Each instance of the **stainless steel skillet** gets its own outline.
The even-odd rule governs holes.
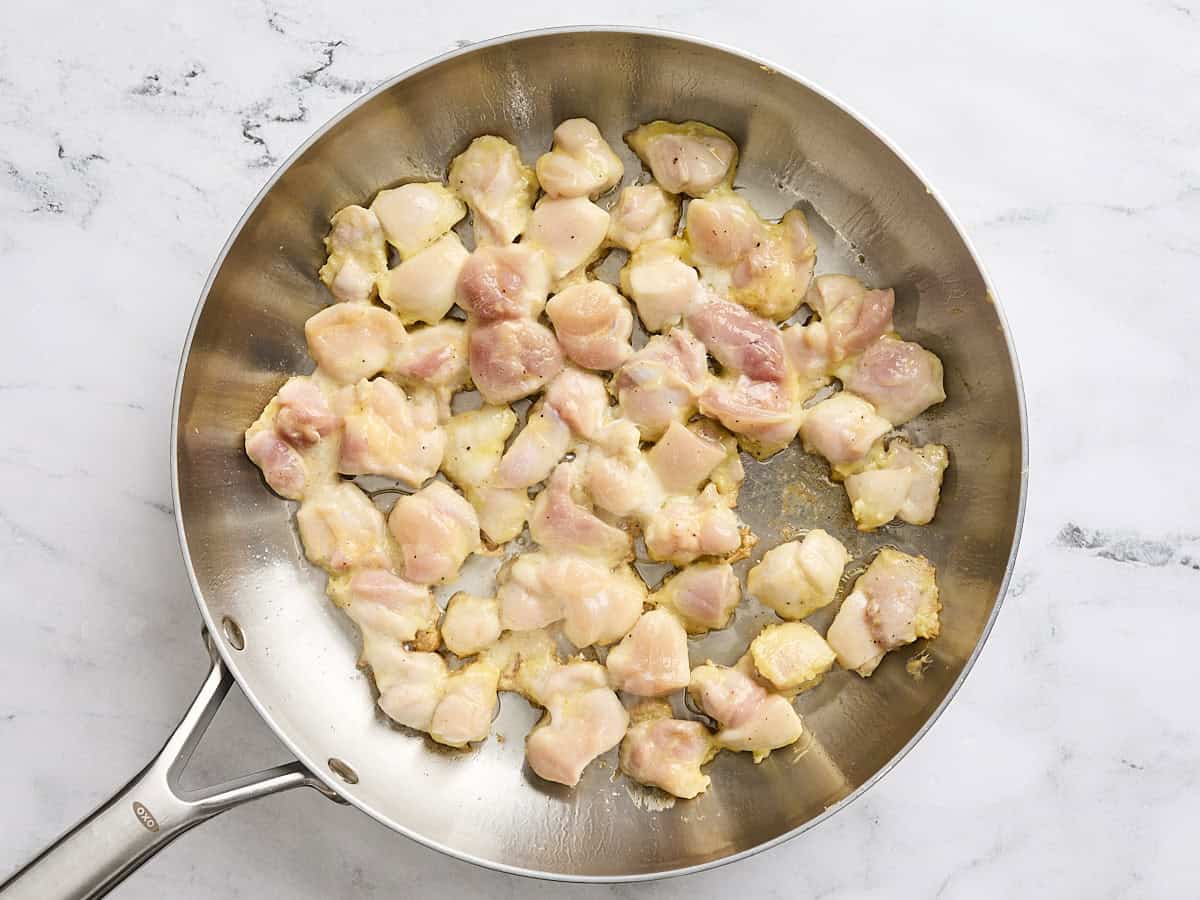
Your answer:
[[[160,755],[118,795],[0,888],[4,897],[98,896],[181,832],[237,803],[303,784],[353,804],[398,832],[456,857],[508,872],[567,880],[639,880],[689,872],[737,859],[795,836],[860,794],[894,764],[931,725],[967,673],[996,615],[1015,558],[1025,494],[1026,426],[1017,362],[995,297],[963,233],[920,176],[883,137],[818,89],[768,63],[691,38],[635,29],[592,28],[543,31],[497,39],[440,57],[390,81],[337,116],[288,160],[250,207],[221,254],[200,301],[183,356],[174,417],[174,488],[181,543],[210,640],[213,668],[194,704]],[[929,661],[918,679],[905,668],[911,654],[893,653],[869,681],[840,671],[797,701],[813,739],[754,767],[745,754],[722,754],[712,766],[713,788],[698,800],[668,805],[595,764],[574,791],[541,783],[522,766],[522,738],[538,713],[506,694],[493,739],[469,753],[448,752],[386,723],[375,710],[369,684],[355,666],[358,639],[323,596],[323,577],[303,561],[288,505],[267,492],[242,450],[242,433],[287,374],[310,368],[301,325],[329,299],[315,277],[331,212],[399,182],[443,177],[448,160],[478,134],[499,133],[519,144],[527,160],[546,149],[554,123],[579,114],[593,119],[615,146],[626,128],[656,118],[705,120],[731,133],[742,149],[737,185],[768,216],[803,202],[818,233],[819,271],[844,271],[897,289],[897,330],[937,352],[946,364],[948,401],[907,428],[919,438],[947,442],[953,455],[938,516],[928,527],[892,526],[869,538],[854,532],[842,491],[829,484],[823,465],[792,448],[766,464],[750,463],[739,509],[768,549],[794,529],[820,524],[842,537],[861,563],[882,542],[927,555],[936,564],[944,603],[942,636],[927,648]],[[298,761],[196,794],[182,791],[177,778],[221,699],[235,680]],[[741,609],[734,628],[696,646],[693,657],[730,656],[762,621],[755,608]],[[629,155],[627,180],[640,168]]]

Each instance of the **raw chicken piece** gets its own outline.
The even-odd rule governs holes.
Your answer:
[[[688,327],[722,366],[756,381],[782,381],[789,375],[780,328],[772,322],[738,305],[709,294],[689,311],[687,318]]]
[[[696,121],[676,123],[659,120],[641,126],[625,135],[626,142],[650,169],[655,179],[665,190],[675,194],[685,193],[698,198],[719,185],[732,183],[738,155],[737,146],[729,136],[713,127]]]
[[[332,230],[324,240],[329,258],[319,271],[319,276],[338,302],[369,302],[376,291],[376,277],[387,270],[387,257],[383,231],[375,214],[359,206],[348,206],[337,212],[331,220]]]
[[[642,244],[632,255],[620,272],[621,289],[636,303],[639,316],[648,331],[657,332],[680,323],[700,295],[699,275],[694,268],[683,261],[682,257],[687,251],[686,243],[679,239],[665,239]]]
[[[925,557],[914,557],[886,547],[879,552],[866,571],[855,583],[850,594],[843,603],[828,631],[826,639],[836,653],[839,664],[865,677],[870,676],[887,652],[921,638],[935,638],[940,631],[939,612],[941,608],[934,568]]]
[[[616,375],[614,385],[623,416],[636,424],[645,440],[654,440],[661,436],[672,421],[686,422],[696,410],[698,397],[702,394],[709,377],[706,354],[703,345],[684,329],[674,328],[667,335],[652,337],[645,346],[628,359]]]
[[[387,241],[396,249],[403,260],[409,259],[435,243],[466,215],[466,205],[441,182],[408,183],[394,189],[379,191],[370,208],[377,217]]]
[[[716,487],[719,492],[729,498],[732,503],[736,503],[738,493],[745,476],[745,471],[740,458],[738,440],[718,423],[706,418],[701,418],[688,425],[688,429],[705,441],[723,448],[726,457],[709,473],[709,479]]]
[[[633,324],[633,315],[628,304],[612,285],[602,281],[588,281],[565,288],[547,302],[546,311],[566,356],[579,366],[590,369],[614,370],[633,353],[630,343]]]
[[[327,446],[318,446],[323,438],[336,432],[342,421],[330,409],[323,390],[311,376],[294,376],[285,383],[245,434],[245,446],[248,457],[258,466],[271,489],[284,498],[297,500],[302,498],[310,481],[329,481],[329,458],[337,453],[336,441]]]
[[[441,468],[449,478],[462,488],[475,487],[485,484],[492,478],[500,463],[506,442],[517,424],[517,416],[508,406],[484,406],[478,409],[460,412],[452,417],[446,425],[447,444]]]
[[[504,454],[498,469],[497,486],[505,488],[526,488],[546,479],[568,450],[571,443],[571,430],[554,408],[540,401],[530,412],[525,425]]]
[[[648,554],[652,560],[670,562],[678,566],[684,566],[703,556],[720,556],[730,554],[742,547],[742,537],[739,519],[723,496],[710,484],[697,496],[672,496],[656,511],[643,520],[643,535]]]
[[[849,556],[844,546],[836,539],[821,529],[813,529],[801,540],[789,541],[769,550],[747,575],[747,592],[772,609],[782,618],[790,620],[803,619],[833,601]]]
[[[808,384],[810,396],[817,388],[829,382],[828,376],[837,365],[835,358],[841,351],[832,346],[830,333],[824,322],[815,319],[805,324],[795,324],[781,328],[781,332],[788,360],[796,374]]]
[[[635,425],[624,419],[617,419],[608,425],[598,439],[599,443],[588,449],[584,458],[585,480],[588,492],[596,506],[615,516],[623,517],[648,513],[657,508],[663,501],[663,486],[640,448],[640,435]]]
[[[538,188],[537,180],[533,170],[522,163],[516,147],[502,138],[491,135],[475,138],[465,151],[454,159],[449,170],[448,179],[451,189],[468,204],[473,214],[473,225],[476,245],[480,247],[491,244],[509,244],[525,230]]]
[[[364,635],[363,659],[370,667],[380,695],[378,705],[383,712],[399,724],[421,731],[429,731],[435,712],[444,692],[448,674],[445,660],[437,653],[404,650],[397,642],[372,637],[369,633]]]
[[[554,131],[553,149],[539,158],[536,163],[537,178],[546,194],[551,197],[596,197],[612,188],[621,180],[624,170],[623,164],[604,139],[595,124],[584,117],[563,121]]]
[[[546,708],[546,716],[530,733],[526,742],[526,758],[532,770],[544,779],[570,786],[577,784],[585,767],[598,756],[616,746],[624,735],[629,723],[628,714],[614,692],[607,685],[604,669],[596,662],[577,661],[557,668],[542,679],[537,688],[537,701]]]
[[[394,357],[388,372],[406,386],[413,387],[425,386],[433,390],[439,402],[439,421],[445,422],[450,416],[450,402],[455,392],[470,383],[470,375],[468,367],[467,330],[465,323],[453,320],[446,320],[439,324],[415,329],[409,332],[406,341]]]
[[[816,279],[805,301],[820,318],[827,342],[826,355],[831,367],[847,357],[862,352],[884,334],[892,330],[892,315],[894,304],[894,291],[869,289],[857,279],[843,275],[822,275]]]
[[[400,321],[393,313],[375,306],[356,304],[335,304],[315,314],[305,322],[305,331],[309,352],[322,371],[333,379],[343,383],[353,383],[363,378],[370,378],[387,368],[405,343],[406,333]]]
[[[560,283],[574,273],[582,272],[598,256],[605,239],[609,223],[609,214],[585,197],[559,198],[543,197],[537,204],[530,218],[523,242],[540,248],[547,256],[551,278]]]
[[[394,311],[405,325],[420,321],[432,324],[440,322],[457,300],[459,276],[470,255],[456,234],[450,233],[378,277],[379,298]]]
[[[667,579],[659,589],[649,596],[650,602],[672,611],[681,618],[688,634],[698,635],[727,626],[740,600],[740,585],[737,577],[729,563],[696,563],[686,567]]]
[[[633,628],[608,654],[606,661],[610,682],[615,689],[643,697],[659,697],[687,687],[690,682],[690,671],[686,630],[676,616],[667,609],[659,608],[642,614]]]
[[[478,325],[509,319],[536,318],[544,307],[550,288],[550,278],[544,255],[535,248],[523,244],[481,247],[472,254],[460,271],[458,282],[458,302]]]
[[[799,430],[805,451],[822,456],[834,465],[852,463],[864,457],[876,440],[891,429],[891,424],[877,414],[870,403],[845,391],[841,391],[807,410]]]
[[[525,490],[501,488],[493,485],[507,438],[516,426],[516,416],[508,406],[485,406],[478,410],[466,411],[453,416],[446,425],[447,443],[442,469],[462,489],[476,511],[481,531],[493,544],[501,544],[516,537],[520,532],[533,505]]]
[[[628,533],[601,520],[576,497],[578,475],[573,463],[560,463],[553,472],[545,488],[535,499],[529,521],[530,533],[534,541],[546,550],[558,553],[571,553],[591,556],[614,563],[627,559],[632,555],[632,541]]]
[[[372,474],[396,479],[407,487],[415,489],[436,474],[442,460],[446,441],[445,433],[438,423],[438,400],[429,389],[414,391],[411,396],[385,378],[364,379],[339,391],[335,403],[345,422],[338,471],[349,475]]]
[[[613,566],[603,561],[585,557],[534,552],[518,556],[499,576],[497,594],[502,628],[513,631],[529,631],[563,620],[563,634],[577,647],[612,644],[625,636],[639,619],[646,596],[645,586],[629,566]]]
[[[302,450],[312,446],[338,428],[341,419],[331,409],[322,388],[309,376],[292,376],[280,389],[276,396],[277,407],[274,418],[275,429],[281,438],[294,447]]]
[[[681,207],[678,197],[665,191],[654,182],[642,185],[631,185],[621,190],[618,200],[611,210],[608,237],[609,242],[632,253],[647,243],[671,238],[675,233]]]
[[[544,628],[535,630],[506,632],[498,641],[484,652],[483,657],[499,669],[501,673],[499,689],[517,693],[535,704],[534,690],[543,684],[546,676],[560,667],[562,663],[558,654],[556,641]]]
[[[303,498],[308,478],[308,470],[301,453],[281,438],[272,427],[248,430],[245,439],[245,449],[248,457],[261,471],[269,487],[277,494],[285,499],[298,500]]]
[[[703,432],[691,429],[673,420],[658,442],[646,452],[646,460],[666,492],[673,494],[686,494],[696,492],[714,469],[726,459],[727,450],[718,440],[712,440]]]
[[[798,621],[765,627],[751,643],[749,653],[758,674],[780,692],[795,693],[813,688],[833,666],[837,656],[817,631],[807,624]]]
[[[659,788],[679,798],[690,799],[707,790],[711,780],[699,770],[716,755],[719,749],[710,732],[699,722],[672,718],[670,705],[661,700],[641,703],[632,710],[632,722],[620,747],[619,758],[620,770],[637,782]]]
[[[609,412],[609,397],[604,380],[594,374],[567,367],[547,385],[544,397],[546,405],[554,410],[576,435],[585,440],[591,440],[599,435],[607,420]]]
[[[388,516],[388,528],[401,549],[404,577],[418,584],[444,583],[456,577],[461,566],[469,555],[480,548],[479,523],[473,506],[445,482],[433,481],[415,494],[400,496]]]
[[[687,207],[685,236],[691,250],[692,259],[706,282],[724,296],[766,317],[780,321],[791,315],[803,303],[813,277],[816,248],[803,213],[797,209],[790,210],[778,224],[765,222],[741,196],[728,189],[721,189],[694,201]]]
[[[857,359],[847,362],[837,373],[845,388],[871,402],[879,415],[894,425],[903,424],[946,398],[943,383],[943,365],[936,355],[915,343],[884,335],[866,349]]]
[[[339,572],[354,568],[388,568],[391,564],[383,515],[360,488],[348,481],[319,486],[306,495],[297,515],[298,528],[306,556],[313,563],[331,572]]]
[[[499,605],[496,599],[478,596],[463,592],[459,592],[450,597],[441,626],[441,637],[447,648],[459,657],[468,657],[480,653],[497,642],[502,630],[499,613]]]
[[[843,477],[853,514],[860,530],[869,531],[886,524],[894,518],[916,525],[927,525],[936,512],[943,475],[948,465],[948,452],[944,446],[935,444],[914,448],[904,438],[897,438],[884,450],[881,442],[877,442],[865,459],[851,466],[834,468],[834,478]]]
[[[428,731],[434,740],[444,745],[461,748],[470,743],[485,740],[490,732],[490,726],[498,707],[497,690],[501,673],[489,660],[479,660],[450,673],[445,682],[442,696],[436,707]]]
[[[562,370],[564,361],[561,349],[552,332],[540,323],[526,319],[499,322],[470,330],[468,345],[469,366],[473,381],[486,402],[494,404],[510,403],[536,392]]]
[[[715,738],[719,746],[732,750],[752,752],[755,763],[761,762],[772,750],[792,744],[803,735],[803,726],[799,716],[786,698],[769,692],[741,667],[727,668],[710,662],[693,670],[688,691],[703,711],[722,725]]]
[[[428,587],[408,582],[386,569],[369,568],[330,578],[327,591],[334,603],[343,609],[364,634],[381,635],[401,643],[418,642],[427,650],[435,648],[439,610]]]
[[[758,381],[741,374],[714,379],[698,401],[701,412],[718,420],[727,428],[740,436],[743,447],[758,458],[765,459],[790,444],[802,424],[804,413],[794,381]]]

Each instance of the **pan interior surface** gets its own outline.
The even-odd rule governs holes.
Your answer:
[[[880,138],[824,95],[752,59],[678,37],[641,32],[595,30],[531,34],[475,47],[430,64],[386,86],[332,124],[291,162],[245,219],[216,271],[196,321],[178,397],[176,447],[178,514],[203,613],[217,636],[226,616],[239,626],[245,648],[221,648],[246,693],[299,758],[356,805],[403,833],[478,863],[561,878],[638,878],[714,863],[778,839],[813,821],[884,770],[936,715],[986,635],[1015,551],[1023,497],[1023,425],[1019,382],[1003,323],[977,262],[951,219],[919,178]],[[527,163],[548,148],[554,124],[573,115],[591,118],[626,161],[626,184],[641,173],[620,135],[640,123],[659,118],[706,121],[731,134],[742,150],[736,185],[768,217],[801,203],[819,239],[818,272],[841,271],[896,290],[896,330],[936,352],[945,362],[947,401],[905,428],[918,440],[946,443],[952,455],[937,516],[929,527],[892,525],[868,537],[855,532],[842,489],[828,482],[826,465],[793,447],[764,465],[749,460],[739,511],[761,539],[753,559],[797,531],[820,525],[847,543],[856,577],[875,548],[884,544],[927,556],[935,563],[944,606],[941,637],[928,645],[920,678],[905,668],[922,647],[890,653],[870,680],[839,670],[797,700],[807,737],[755,767],[747,754],[721,754],[710,768],[712,788],[697,800],[676,802],[615,775],[615,752],[592,765],[574,791],[539,781],[523,764],[523,737],[539,715],[515,695],[504,695],[491,740],[468,752],[452,751],[390,724],[375,708],[370,681],[356,666],[358,639],[351,624],[324,598],[324,574],[306,563],[293,524],[294,506],[271,495],[242,450],[242,433],[288,375],[310,370],[302,324],[331,299],[316,278],[331,213],[405,181],[443,179],[448,162],[476,135],[495,132],[518,144]],[[733,628],[693,647],[694,665],[709,655],[731,663],[768,616],[744,600]],[[331,759],[358,778],[329,769]],[[813,620],[822,631],[832,614]]]

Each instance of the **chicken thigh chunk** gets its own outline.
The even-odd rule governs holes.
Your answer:
[[[821,529],[813,529],[801,540],[784,543],[768,551],[747,576],[747,592],[789,621],[803,619],[833,601],[849,555],[842,543]]]
[[[719,185],[732,183],[738,155],[737,146],[729,136],[713,127],[696,121],[677,123],[659,120],[638,127],[625,136],[626,141],[648,167],[659,185],[673,194],[683,193],[699,198]]]
[[[551,197],[596,197],[612,188],[621,180],[624,170],[623,164],[592,122],[585,118],[574,118],[560,123],[555,130],[552,150],[539,158],[536,164],[536,175],[544,191]]]
[[[620,747],[619,760],[621,771],[639,783],[659,788],[681,799],[691,799],[708,789],[710,778],[701,772],[701,767],[711,760],[719,748],[708,729],[698,722],[673,718],[669,704],[662,701],[641,703],[632,710],[632,722]]]

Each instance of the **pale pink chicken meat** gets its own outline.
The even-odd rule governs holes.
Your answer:
[[[681,799],[691,799],[708,789],[710,778],[701,772],[701,767],[712,759],[719,748],[708,729],[698,722],[672,718],[669,704],[659,701],[641,704],[632,711],[632,722],[620,747],[619,764],[622,772],[637,782],[659,788]]]
[[[703,301],[692,308],[687,316],[688,327],[722,366],[758,381],[781,381],[789,374],[780,329],[772,322],[737,304],[709,295]]]
[[[633,353],[630,341],[633,325],[633,315],[628,304],[615,288],[603,281],[588,281],[567,287],[547,301],[546,310],[565,355],[575,364],[587,369],[614,370]]]
[[[891,423],[879,416],[871,404],[855,395],[842,391],[808,409],[799,429],[805,451],[820,455],[835,465],[855,462],[867,454],[876,440],[891,430]]]
[[[495,482],[497,486],[505,488],[526,488],[546,479],[557,464],[567,452],[571,444],[571,430],[552,406],[540,401],[530,412],[525,424],[502,457]]]
[[[846,363],[837,373],[847,390],[864,398],[874,405],[878,414],[896,426],[905,423],[946,398],[943,383],[943,365],[938,357],[918,344],[885,335],[868,347],[859,357]]]
[[[727,189],[721,189],[694,201],[687,208],[685,233],[692,257],[706,283],[724,296],[768,318],[780,321],[791,315],[803,303],[813,277],[816,248],[803,213],[796,209],[790,210],[778,224],[764,221],[743,197]]]
[[[741,374],[714,379],[698,400],[701,413],[714,418],[731,431],[741,436],[746,449],[759,458],[766,458],[789,444],[800,428],[805,415],[793,382],[758,381]]]
[[[489,246],[480,247],[465,261],[459,272],[457,284],[457,301],[476,324],[483,325],[498,321],[538,317],[544,307],[550,288],[550,279],[545,258],[537,249],[523,243],[515,245]]]
[[[460,487],[476,511],[481,532],[495,545],[515,538],[523,528],[532,504],[525,489],[501,488],[494,483],[507,439],[515,428],[517,420],[514,412],[508,406],[485,406],[479,409],[460,412],[446,422],[447,444],[441,470]]]
[[[934,568],[925,557],[915,557],[884,547],[854,585],[850,594],[842,604],[825,638],[836,653],[839,664],[865,677],[871,675],[887,652],[921,638],[936,638],[940,630],[939,613],[941,608]]]
[[[614,383],[622,414],[637,425],[643,437],[652,440],[661,436],[672,421],[686,422],[696,410],[698,397],[703,393],[709,377],[705,347],[685,329],[674,328],[666,335],[653,336],[645,346],[633,354],[617,372]]]
[[[499,702],[497,693],[501,672],[489,660],[478,660],[448,674],[442,693],[430,721],[429,734],[436,741],[444,745],[460,748],[486,739]]]
[[[375,376],[389,366],[406,341],[406,333],[399,319],[389,311],[371,305],[340,303],[318,312],[305,322],[305,331],[309,352],[324,373],[341,383],[352,383]]]
[[[580,556],[534,552],[520,555],[503,570],[498,580],[497,600],[501,625],[507,631],[528,631],[563,621],[563,634],[577,647],[612,644],[625,636],[639,619],[646,596],[645,586],[629,566],[614,566],[604,561]]]
[[[338,392],[335,402],[344,424],[338,471],[349,475],[372,474],[394,478],[410,488],[416,488],[435,475],[442,461],[446,440],[445,432],[439,425],[438,400],[431,390],[423,389],[413,391],[411,396],[385,378],[377,378],[369,381],[365,379]]]
[[[729,563],[695,563],[684,568],[667,579],[659,589],[649,596],[650,602],[672,611],[680,618],[689,634],[703,634],[711,630],[723,629],[727,626],[741,598],[740,582]]]
[[[632,185],[622,189],[616,203],[611,209],[608,236],[609,242],[632,253],[647,243],[671,238],[675,233],[679,217],[680,205],[678,197],[663,190],[658,184],[652,182],[644,185]]]
[[[538,180],[545,193],[552,197],[596,197],[612,188],[620,181],[625,167],[603,137],[594,123],[585,118],[573,118],[560,123],[555,129],[552,150],[538,158],[535,168]]]
[[[608,686],[603,668],[595,662],[576,661],[558,668],[542,679],[537,689],[537,702],[545,707],[547,713],[526,739],[526,758],[532,770],[543,779],[571,786],[577,785],[585,767],[599,756],[617,745],[625,734],[629,721],[628,714],[616,695]]]
[[[832,667],[837,655],[814,628],[802,622],[787,622],[765,627],[751,643],[748,655],[758,676],[766,681],[776,690],[790,695],[815,687]]]
[[[648,167],[659,185],[673,194],[685,193],[695,197],[701,196],[723,183],[731,183],[738,156],[737,146],[728,135],[704,123],[693,121],[678,123],[658,120],[638,127],[625,135],[626,141]]]
[[[588,493],[597,507],[615,516],[621,517],[644,514],[656,508],[663,501],[663,486],[640,448],[641,437],[636,426],[627,420],[618,418],[607,426],[595,445],[588,449],[584,457],[585,481]]]
[[[933,519],[938,504],[943,476],[948,464],[948,452],[944,446],[935,444],[914,448],[904,438],[896,438],[886,448],[878,441],[867,457],[858,463],[834,469],[834,478],[843,478],[853,515],[860,530],[867,531],[877,528],[896,518],[914,525],[924,525]]]
[[[439,610],[428,587],[408,582],[387,569],[377,568],[356,569],[352,574],[331,579],[328,588],[328,593],[335,603],[345,611],[364,633],[383,635],[397,642],[408,643],[417,640],[419,635],[435,633],[438,624]]]
[[[409,580],[419,584],[445,583],[455,577],[466,558],[481,547],[478,518],[471,504],[444,481],[433,481],[416,493],[402,496],[397,500],[388,516],[388,528],[400,548],[403,574]]]
[[[509,244],[526,229],[538,185],[533,169],[523,164],[516,147],[502,138],[492,135],[475,138],[465,151],[452,160],[448,175],[449,186],[471,209],[476,245]]]
[[[391,564],[384,517],[362,490],[349,481],[320,486],[306,495],[297,515],[297,523],[306,555],[311,562],[332,572],[340,572],[359,567],[388,568]]]
[[[609,223],[609,213],[584,197],[562,198],[543,197],[538,203],[531,216],[522,244],[540,248],[546,257],[551,277],[556,282],[562,282],[570,276],[581,274],[587,266],[597,258],[604,243]]]
[[[643,324],[648,331],[657,332],[679,324],[702,295],[698,272],[680,258],[686,251],[686,245],[682,240],[670,239],[644,243],[631,257],[620,273],[621,288],[634,302]]]
[[[442,640],[447,648],[459,657],[467,657],[475,655],[494,645],[500,638],[502,631],[499,602],[494,598],[478,596],[459,591],[450,598],[440,627]]]
[[[643,613],[631,630],[608,654],[605,662],[610,682],[615,689],[642,697],[659,697],[687,687],[690,681],[690,671],[686,630],[678,618],[667,609],[659,608]]]
[[[560,463],[555,469],[542,492],[536,497],[529,519],[530,534],[535,542],[545,549],[554,552],[587,555],[616,563],[630,557],[632,552],[632,540],[628,533],[603,521],[585,504],[586,498],[578,483],[580,476],[573,463]]]
[[[747,577],[747,592],[786,620],[800,620],[832,602],[850,555],[842,543],[821,529],[812,529],[800,540],[788,541],[767,551],[760,562],[751,569]]]
[[[854,277],[842,275],[822,275],[815,279],[805,301],[819,318],[819,322],[785,328],[785,339],[797,368],[829,372],[845,358],[860,353],[892,329],[892,317],[895,299],[893,290],[871,290]]]
[[[554,410],[575,435],[586,440],[597,438],[606,424],[609,416],[609,396],[603,378],[568,366],[547,385],[544,396],[545,404]]]
[[[331,408],[323,391],[309,376],[293,376],[282,386],[276,396],[278,407],[275,417],[275,428],[280,437],[296,448],[303,449],[311,446],[337,429],[341,421]]]
[[[429,731],[438,705],[442,698],[449,673],[444,659],[438,653],[405,650],[399,643],[365,633],[363,657],[372,670],[373,677],[380,694],[378,704],[381,710],[397,723],[419,731]]]
[[[792,744],[803,735],[803,726],[799,716],[786,698],[768,691],[740,666],[731,668],[715,665],[710,662],[693,670],[688,691],[703,711],[722,726],[715,737],[718,744],[726,749],[753,753],[755,762],[761,762],[772,750]]]
[[[564,364],[562,351],[553,333],[540,323],[526,319],[499,322],[470,329],[468,343],[469,368],[475,385],[487,403],[496,404],[510,403],[536,392],[561,371]]]
[[[651,560],[670,562],[678,566],[686,565],[703,556],[722,556],[735,552],[742,544],[741,523],[726,499],[719,493],[714,485],[710,484],[697,496],[670,496],[661,507],[643,519],[643,537]]]
[[[303,497],[308,477],[306,466],[301,453],[281,438],[274,429],[269,428],[246,434],[245,449],[248,457],[261,471],[269,487],[277,494],[285,499],[298,500]]]
[[[450,403],[454,393],[470,383],[468,361],[467,328],[464,322],[448,319],[438,324],[415,329],[409,332],[405,342],[393,358],[387,372],[406,386],[431,388],[439,402],[439,421],[445,422],[450,417]]]
[[[405,325],[420,321],[432,324],[440,322],[457,300],[459,276],[470,255],[456,234],[450,233],[380,276],[378,282],[380,299],[390,307]]]
[[[666,492],[672,494],[683,494],[696,492],[717,466],[727,458],[727,451],[719,441],[710,439],[704,432],[687,427],[674,420],[662,436],[645,454],[647,462]]]
[[[376,215],[388,243],[394,246],[403,260],[408,260],[434,244],[467,214],[467,207],[453,192],[440,182],[415,182],[379,192],[371,205],[371,211]]]
[[[332,229],[325,239],[328,258],[318,273],[337,301],[365,303],[370,301],[376,290],[376,278],[387,270],[387,256],[383,230],[374,212],[359,206],[348,206],[337,212],[331,220]]]

